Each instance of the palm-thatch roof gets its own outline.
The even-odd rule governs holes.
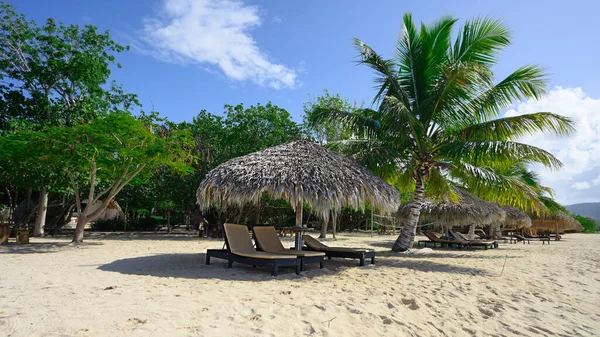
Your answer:
[[[502,208],[506,213],[506,217],[503,223],[505,227],[512,228],[528,228],[532,226],[532,220],[527,214],[520,210],[516,208],[509,206],[502,206]]]
[[[572,231],[581,232],[585,230],[583,226],[575,219],[571,216],[562,211],[557,211],[553,214],[547,214],[542,216],[532,215],[532,228],[539,230],[546,230],[555,231],[557,226],[560,232],[565,231]]]
[[[498,224],[505,220],[506,214],[504,210],[498,205],[494,203],[485,201],[472,195],[462,188],[456,188],[455,190],[459,197],[458,203],[454,203],[448,200],[440,202],[436,202],[430,199],[426,199],[423,204],[420,217],[420,221],[429,221],[437,223],[444,226],[465,225],[474,225],[478,226],[494,224]],[[397,214],[400,221],[406,221],[409,215],[410,209],[410,203],[401,206]]]
[[[369,204],[383,214],[391,214],[398,209],[400,200],[399,191],[352,160],[340,154],[328,150],[316,144],[306,141],[298,141],[273,147],[233,159],[220,165],[208,173],[197,190],[197,202],[202,209],[213,207],[225,208],[230,205],[241,206],[251,203],[258,204],[264,192],[287,201],[295,208],[303,202],[309,205],[313,212],[324,219],[328,219],[330,211],[339,212],[344,205],[357,209],[364,209],[365,204]]]

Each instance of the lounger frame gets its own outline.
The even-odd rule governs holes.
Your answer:
[[[301,266],[300,260],[298,258],[294,259],[273,259],[251,258],[234,254],[225,249],[207,249],[205,265],[210,265],[211,257],[223,259],[228,261],[228,268],[232,268],[233,262],[257,266],[270,266],[272,269],[272,276],[278,276],[279,267],[290,266],[296,267],[296,275],[300,274]]]

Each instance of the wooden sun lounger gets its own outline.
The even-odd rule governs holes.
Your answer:
[[[530,241],[541,241],[542,243],[543,244],[548,243],[546,244],[550,244],[550,237],[548,236],[523,236],[524,239],[527,240],[528,244],[530,244]],[[525,241],[522,242],[525,243]]]
[[[427,240],[419,240],[417,243],[417,247],[421,247],[420,246],[422,242],[425,247],[427,247],[427,244],[432,243],[434,248],[436,248],[439,243],[440,247],[448,246],[454,242],[440,238],[432,232],[424,232],[424,235],[429,239]]]
[[[254,247],[247,228],[245,225],[228,224],[224,224],[224,236],[227,249],[208,249],[206,256],[206,265],[209,265],[211,257],[224,259],[228,261],[228,268],[232,267],[233,262],[235,262],[257,266],[268,266],[272,267],[272,275],[277,277],[279,267],[286,266],[292,266],[296,267],[296,274],[299,274],[301,269],[301,260],[295,256],[262,252],[258,252]]]
[[[258,250],[273,254],[293,256],[298,257],[300,260],[301,269],[304,270],[307,263],[319,263],[320,268],[324,268],[324,261],[325,253],[320,252],[289,249],[285,248],[278,237],[276,229],[272,226],[254,226],[253,231]]]
[[[462,246],[473,247],[483,247],[487,250],[489,248],[497,248],[498,246],[498,242],[494,240],[470,240],[465,237],[462,233],[450,231],[451,234],[454,238],[453,242],[461,244]]]
[[[375,251],[371,249],[361,248],[332,247],[326,245],[309,235],[304,235],[303,239],[306,246],[306,249],[314,251],[322,252],[327,256],[329,260],[333,257],[359,259],[359,266],[365,266],[365,259],[370,258],[371,260],[371,264],[375,264]]]

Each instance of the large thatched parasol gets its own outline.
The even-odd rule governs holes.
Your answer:
[[[516,208],[509,206],[502,206],[502,208],[506,213],[506,217],[503,223],[505,227],[517,229],[518,228],[528,228],[532,226],[532,220],[527,214],[520,210]]]
[[[575,219],[571,216],[561,211],[558,211],[550,215],[546,214],[541,216],[532,215],[532,227],[535,231],[540,230],[552,231],[556,233],[556,239],[558,240],[560,232],[571,231],[579,232],[584,231],[583,226]]]
[[[308,141],[298,141],[273,147],[257,152],[233,159],[220,165],[208,173],[197,190],[197,202],[203,210],[212,207],[224,208],[230,205],[241,206],[251,203],[258,205],[263,193],[288,201],[296,211],[296,226],[301,227],[303,202],[308,204],[313,212],[327,221],[331,212],[339,212],[343,206],[347,206],[357,209],[364,209],[365,204],[369,204],[384,215],[393,213],[398,209],[400,197],[396,189],[350,159]],[[302,244],[297,235],[297,249]]]
[[[459,197],[458,203],[454,203],[448,200],[440,202],[436,202],[430,199],[426,199],[423,204],[420,217],[420,221],[431,221],[442,225],[448,227],[456,225],[483,225],[498,224],[505,220],[506,214],[504,210],[498,205],[494,203],[485,201],[472,195],[462,188],[456,188],[455,190]],[[408,217],[410,210],[410,204],[405,204],[400,207],[397,215],[400,221],[405,221]]]

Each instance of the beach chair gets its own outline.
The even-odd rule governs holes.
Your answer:
[[[513,236],[517,241],[518,242],[523,242],[524,245],[526,241],[529,245],[530,243],[530,239],[525,237],[521,235],[515,234]]]
[[[453,238],[453,243],[457,243],[463,246],[472,247],[483,247],[487,250],[489,248],[498,248],[498,242],[494,240],[470,240],[461,233],[457,232],[449,231]]]
[[[307,263],[319,263],[321,269],[324,267],[324,261],[325,253],[320,252],[299,250],[290,249],[286,249],[281,242],[277,234],[275,227],[271,226],[253,226],[253,232],[255,237],[255,241],[258,249],[265,252],[274,254],[294,256],[299,257],[302,271]]]
[[[504,237],[499,234],[497,233],[499,232],[495,232],[493,236],[492,237],[493,240],[497,240],[500,241],[500,240],[504,241],[504,243],[510,242],[511,244],[514,239],[513,237]]]
[[[244,225],[228,224],[224,224],[224,234],[226,249],[208,249],[206,256],[206,265],[209,265],[211,257],[228,260],[228,268],[232,267],[233,262],[235,262],[257,266],[270,266],[272,269],[272,275],[277,277],[279,267],[286,266],[291,266],[296,267],[296,274],[299,274],[301,269],[301,260],[295,256],[256,251],[253,245],[248,228]]]
[[[329,260],[333,257],[348,258],[355,259],[359,259],[359,266],[365,266],[365,259],[370,258],[371,260],[371,264],[375,264],[375,251],[371,249],[363,248],[330,247],[322,243],[313,237],[308,235],[304,235],[303,239],[306,246],[306,249],[314,251],[323,252],[327,256]]]
[[[542,243],[543,244],[548,243],[546,244],[550,244],[550,236],[532,236],[526,235],[525,238],[530,241],[541,241]]]
[[[417,247],[421,247],[420,246],[422,242],[426,248],[428,243],[433,243],[434,249],[439,243],[440,247],[448,246],[450,243],[454,243],[451,241],[439,238],[435,233],[431,232],[424,232],[424,235],[429,239],[427,240],[419,240],[417,243]]]

